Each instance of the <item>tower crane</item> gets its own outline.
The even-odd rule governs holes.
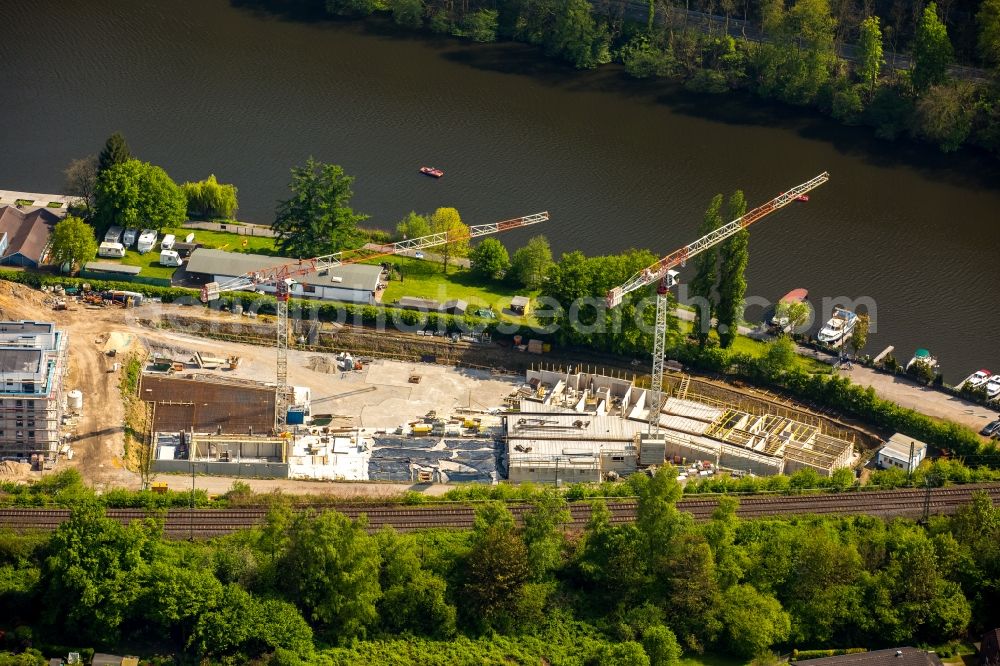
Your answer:
[[[274,287],[276,300],[276,346],[275,431],[281,434],[287,426],[288,395],[287,368],[288,334],[288,301],[297,278],[316,273],[323,274],[342,265],[354,264],[381,257],[389,256],[508,231],[543,222],[549,219],[548,211],[488,224],[470,226],[467,231],[456,234],[441,232],[381,245],[368,244],[364,247],[291,262],[247,273],[223,282],[210,282],[203,286],[200,300],[207,303],[224,293],[238,291],[253,291],[263,286]]]
[[[829,174],[824,172],[814,178],[791,189],[716,230],[664,257],[652,265],[638,272],[622,285],[611,289],[606,296],[606,303],[610,309],[621,303],[625,295],[652,284],[658,282],[657,291],[653,355],[648,422],[648,434],[655,437],[659,431],[659,418],[663,403],[662,387],[668,303],[667,294],[669,289],[677,283],[677,267],[684,266],[689,259],[729,238],[775,211],[798,199],[829,180]]]

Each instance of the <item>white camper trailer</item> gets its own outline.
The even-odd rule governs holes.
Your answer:
[[[172,250],[161,250],[160,254],[159,263],[161,266],[174,267],[178,267],[182,265],[182,261],[177,252]]]
[[[172,250],[175,242],[175,234],[166,234],[163,238],[161,242],[161,250]]]
[[[138,239],[137,244],[137,249],[140,254],[147,253],[153,249],[157,240],[157,231],[146,229],[148,230],[143,230]]]
[[[125,256],[125,248],[121,243],[115,242],[102,242],[99,247],[98,252],[98,256],[102,257],[117,258],[121,258]]]

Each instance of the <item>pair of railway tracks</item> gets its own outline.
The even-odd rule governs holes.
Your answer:
[[[799,515],[869,515],[887,519],[896,517],[919,518],[925,515],[949,515],[971,501],[972,492],[985,491],[995,503],[1000,503],[1000,484],[971,484],[957,487],[819,494],[741,497],[737,513],[740,518],[753,519]],[[162,520],[165,535],[170,538],[209,538],[261,525],[266,518],[266,508],[231,508],[227,509],[170,509],[164,513],[139,509],[107,509],[106,516],[125,523],[152,517]],[[336,510],[353,519],[366,516],[369,532],[375,532],[388,525],[401,532],[435,528],[468,529],[474,525],[475,505],[378,506],[353,504],[317,507],[317,511]],[[53,530],[69,518],[69,509],[33,508],[2,508],[0,512],[0,528],[9,528],[20,532]],[[692,514],[695,520],[708,520],[718,506],[718,497],[687,496],[678,502],[677,508]],[[637,501],[608,499],[606,503],[612,523],[628,523],[637,519]],[[570,521],[564,526],[571,530],[582,530],[592,515],[589,502],[576,502],[569,505]],[[525,504],[513,504],[508,507],[519,524],[532,507]]]

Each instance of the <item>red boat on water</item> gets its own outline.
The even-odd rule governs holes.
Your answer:
[[[435,178],[439,178],[443,176],[444,172],[442,170],[432,167],[422,166],[419,171],[424,174]]]

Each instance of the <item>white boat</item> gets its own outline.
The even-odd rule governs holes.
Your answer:
[[[844,341],[852,332],[857,322],[857,314],[842,308],[835,308],[832,316],[817,335],[817,339],[821,342],[827,344],[838,344]]]
[[[906,370],[908,370],[914,365],[918,363],[926,365],[935,371],[939,366],[937,359],[931,355],[928,350],[921,348],[916,350],[915,354],[906,365]]]
[[[992,374],[989,370],[982,369],[972,374],[965,382],[969,387],[974,388],[981,386],[988,382]]]

